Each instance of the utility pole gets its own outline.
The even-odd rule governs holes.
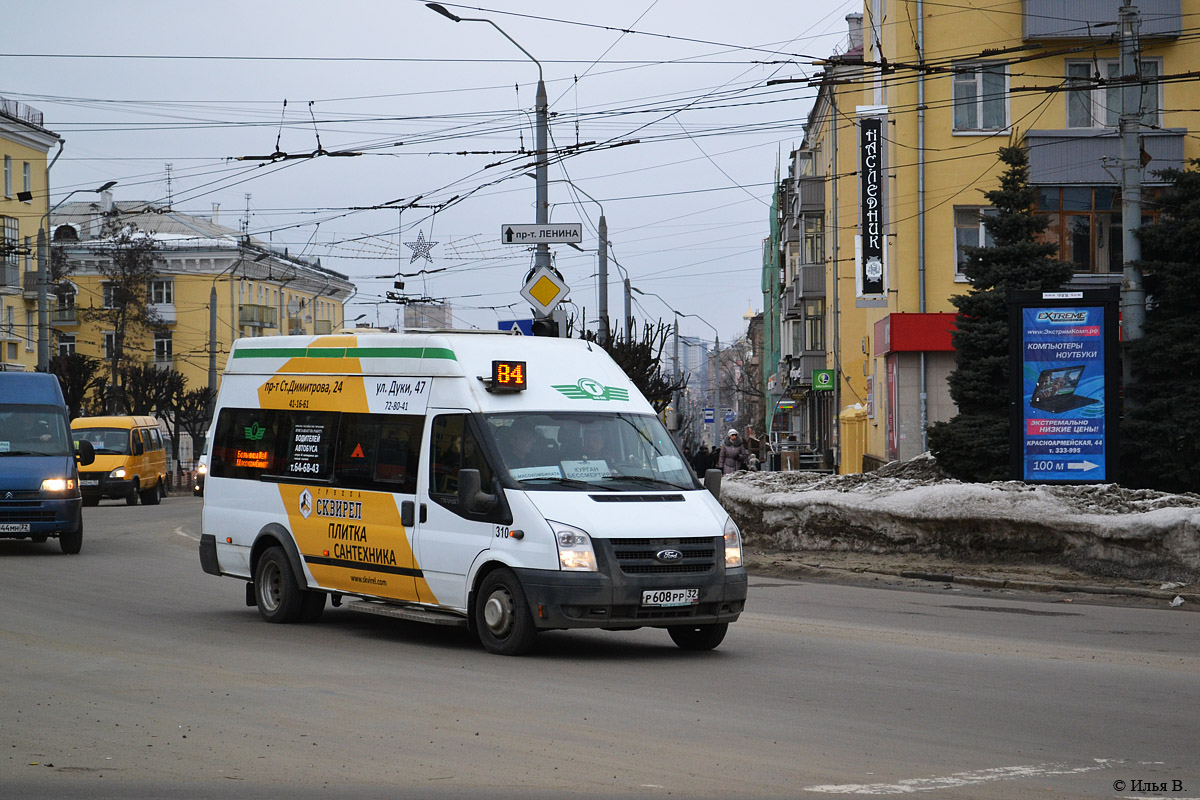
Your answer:
[[[1122,105],[1119,120],[1123,245],[1124,264],[1121,308],[1123,327],[1123,340],[1127,342],[1142,338],[1145,319],[1145,293],[1141,271],[1136,262],[1142,257],[1137,232],[1141,224],[1141,188],[1143,173],[1139,135],[1142,89],[1140,81],[1140,24],[1139,9],[1126,0],[1119,12],[1121,74],[1124,82],[1121,91]],[[1132,382],[1128,358],[1123,358],[1123,377],[1126,387]]]
[[[599,276],[599,334],[601,347],[607,345],[611,337],[609,326],[607,244],[608,235],[606,219],[602,206],[598,226],[598,236],[599,258],[598,262]]]

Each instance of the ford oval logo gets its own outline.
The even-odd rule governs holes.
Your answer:
[[[666,563],[675,562],[681,560],[684,556],[681,551],[673,549],[665,549],[657,552],[655,556],[658,561]]]

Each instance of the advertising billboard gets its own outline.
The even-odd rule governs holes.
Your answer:
[[[1014,293],[1011,305],[1013,340],[1013,474],[1018,480],[1052,483],[1099,483],[1116,481],[1120,374],[1117,332],[1118,295],[1115,291],[1095,290],[1046,293]]]

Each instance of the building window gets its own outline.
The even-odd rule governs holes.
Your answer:
[[[10,156],[5,155],[4,160],[4,193],[6,197],[12,197],[12,160]]]
[[[33,247],[31,237],[25,235],[23,252],[25,264],[25,272],[29,272],[34,271],[33,258],[32,259]]]
[[[102,294],[102,308],[107,309],[112,309],[116,307],[115,298],[116,285],[112,282],[103,282],[101,286]]]
[[[1119,123],[1122,89],[1120,85],[1097,85],[1100,80],[1110,80],[1121,77],[1120,59],[1105,59],[1097,61],[1068,62],[1067,67],[1068,84],[1083,87],[1067,93],[1067,128],[1117,127]],[[1159,77],[1161,73],[1161,60],[1145,58],[1140,61],[1141,76],[1154,80],[1142,85],[1140,103],[1142,113],[1140,119],[1142,125],[1155,126],[1159,124],[1161,107]]]
[[[173,345],[171,332],[167,331],[156,332],[154,338],[154,359],[157,364],[169,363],[173,361]]]
[[[1039,240],[1058,245],[1058,258],[1074,264],[1076,273],[1120,273],[1123,269],[1123,249],[1120,193],[1116,187],[1090,187],[1069,186],[1065,187],[1040,187],[1038,210],[1047,216],[1050,224]],[[1142,226],[1153,224],[1158,216],[1157,211],[1148,211],[1157,195],[1157,190],[1144,186],[1142,192],[1143,205]]]
[[[0,252],[2,256],[0,263],[0,286],[19,286],[21,279],[20,271],[19,220],[14,217],[2,217],[3,225],[3,238],[0,242]]]
[[[967,261],[966,247],[991,247],[994,241],[984,222],[986,217],[994,217],[997,213],[995,209],[990,207],[954,207],[956,267],[955,265],[955,278],[965,277],[963,268]]]
[[[24,192],[31,193],[31,165],[27,162],[23,162],[23,188]],[[24,202],[32,203],[32,197]]]
[[[801,261],[805,264],[822,264],[824,257],[824,217],[810,215],[804,217],[802,226]]]
[[[25,347],[26,351],[31,351],[35,350],[36,336],[35,319],[34,321],[35,312],[30,310],[26,310],[25,335]]]
[[[953,127],[955,131],[1002,130],[1007,128],[1007,77],[1004,65],[973,64],[956,67],[953,82]]]
[[[805,350],[824,352],[824,323],[825,303],[824,298],[813,298],[805,300],[804,311]]]
[[[57,352],[59,356],[69,356],[75,354],[76,338],[74,334],[59,333],[58,340]]]
[[[103,360],[110,361],[114,358],[115,346],[115,332],[109,331],[103,332]]]
[[[150,282],[148,291],[149,301],[152,304],[173,304],[173,279],[155,279]]]

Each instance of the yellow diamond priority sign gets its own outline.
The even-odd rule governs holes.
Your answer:
[[[550,314],[557,305],[569,292],[569,286],[552,270],[546,267],[540,267],[532,275],[522,288],[519,293],[533,305],[535,310],[545,315]]]

